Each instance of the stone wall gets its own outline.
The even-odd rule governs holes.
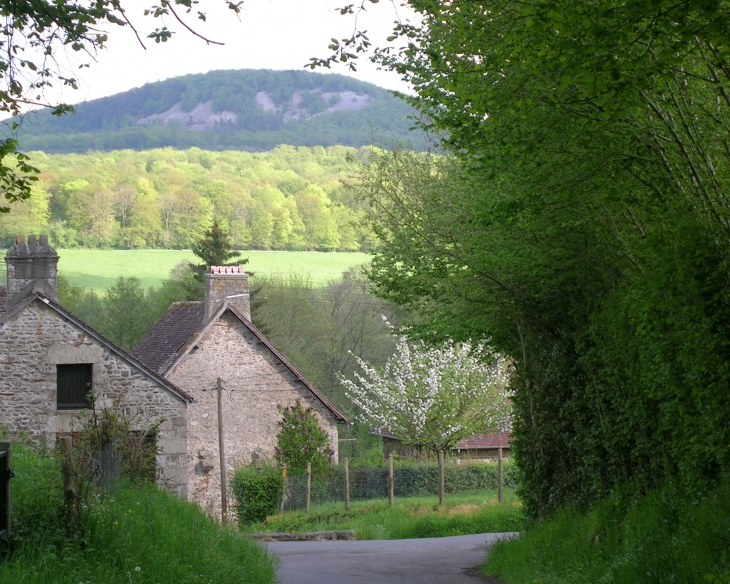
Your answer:
[[[338,432],[335,417],[267,348],[232,313],[224,313],[187,357],[168,374],[168,378],[197,401],[188,409],[188,492],[191,499],[214,514],[220,515],[220,481],[216,392],[216,378],[221,377],[223,389],[222,404],[227,474],[229,481],[235,468],[250,462],[254,458],[273,458],[280,415],[277,405],[293,405],[299,398],[305,405],[313,407],[322,427],[330,437],[332,448],[336,454]]]
[[[40,300],[35,301],[0,325],[0,427],[10,434],[27,434],[35,440],[54,444],[57,433],[71,431],[74,418],[82,411],[57,410],[56,364],[92,363],[92,382],[98,408],[113,407],[134,419],[137,429],[144,430],[160,418],[164,419],[158,433],[158,464],[160,481],[179,494],[185,495],[187,479],[186,404],[148,376],[137,369]]]

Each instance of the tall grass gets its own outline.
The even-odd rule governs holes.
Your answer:
[[[605,501],[590,512],[565,511],[532,527],[518,539],[496,544],[489,555],[485,570],[486,574],[499,577],[509,584],[585,584],[589,583],[622,584],[727,584],[730,580],[730,483],[726,482],[707,494],[693,497],[681,496],[673,489],[668,488],[627,504],[620,504],[614,500]]]
[[[13,464],[16,477],[12,482],[14,511],[12,551],[0,563],[0,581],[16,584],[74,584],[85,583],[124,584],[200,584],[204,583],[227,584],[261,584],[275,582],[272,560],[263,549],[241,534],[223,528],[194,505],[151,486],[127,486],[104,498],[96,497],[84,509],[82,530],[76,535],[69,534],[63,520],[64,514],[59,465],[54,457],[40,455],[26,448],[14,447]]]
[[[476,493],[448,495],[443,509],[438,509],[437,497],[420,497],[396,498],[393,508],[389,508],[387,500],[377,500],[352,502],[350,512],[346,512],[343,503],[332,503],[313,506],[308,514],[302,511],[286,512],[269,517],[266,521],[245,527],[247,532],[299,532],[329,530],[355,530],[357,540],[426,538],[492,532],[507,532],[520,530],[523,525],[522,507],[513,491],[506,488],[504,502],[498,505],[495,491],[483,491]]]

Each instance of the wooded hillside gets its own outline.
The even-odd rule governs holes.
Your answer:
[[[18,136],[23,151],[39,150],[51,153],[85,152],[91,150],[145,149],[169,146],[180,148],[196,147],[213,150],[233,149],[263,152],[283,143],[300,146],[361,145],[411,140],[416,147],[423,147],[423,133],[408,131],[413,124],[408,118],[415,112],[406,103],[382,88],[341,75],[327,75],[304,71],[230,70],[178,77],[146,85],[120,94],[75,105],[76,113],[57,117],[46,110],[29,114],[24,120]]]
[[[313,148],[282,146],[266,153],[220,152],[162,149],[139,152],[129,150],[81,155],[48,155],[41,152],[31,152],[30,161],[42,171],[30,199],[12,206],[10,213],[0,215],[0,246],[7,245],[16,234],[48,232],[55,247],[169,248],[174,249],[189,248],[210,226],[214,216],[231,235],[237,247],[254,249],[354,251],[372,249],[375,240],[369,229],[357,225],[362,210],[345,184],[366,150],[343,147]]]

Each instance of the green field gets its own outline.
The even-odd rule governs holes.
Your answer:
[[[188,250],[98,250],[71,249],[58,251],[60,257],[59,270],[71,283],[101,292],[113,285],[119,276],[138,278],[144,287],[158,284],[169,277],[171,269],[183,260],[200,261]],[[342,273],[351,267],[368,262],[371,255],[355,252],[296,252],[242,251],[242,257],[250,259],[246,268],[258,275],[266,275],[276,272],[288,273],[292,271],[310,274],[316,285],[322,285],[330,280],[339,278]],[[0,282],[5,283],[4,262],[0,267]]]

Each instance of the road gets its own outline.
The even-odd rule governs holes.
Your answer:
[[[478,575],[478,568],[483,562],[486,550],[496,539],[509,536],[514,534],[481,534],[440,538],[399,540],[295,542],[272,542],[265,545],[282,561],[278,573],[283,584],[474,584],[488,582]]]

